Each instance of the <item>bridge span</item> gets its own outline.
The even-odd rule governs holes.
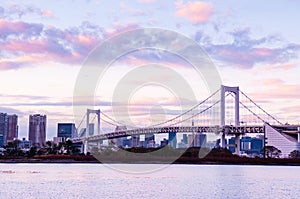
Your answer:
[[[166,127],[140,128],[128,130],[118,131],[113,132],[104,134],[94,135],[88,137],[74,138],[73,140],[74,142],[95,141],[112,139],[122,137],[138,135],[156,134],[171,133],[213,133],[217,134],[224,133],[227,135],[241,135],[251,133],[259,134],[258,133],[264,134],[264,126],[234,126],[226,125],[222,127],[220,126],[182,126]]]
[[[300,151],[300,130],[299,126],[291,125],[285,125],[263,109],[249,97],[237,87],[230,87],[221,85],[221,88],[202,101],[180,114],[170,119],[163,121],[151,126],[142,128],[132,127],[125,123],[121,123],[99,109],[95,110],[86,109],[88,110],[81,120],[77,129],[79,128],[86,116],[86,121],[85,134],[83,133],[77,137],[72,138],[73,142],[84,142],[84,153],[88,152],[88,143],[123,137],[153,134],[176,133],[212,133],[220,135],[221,145],[222,149],[226,147],[225,135],[232,135],[236,138],[234,143],[236,155],[240,153],[240,135],[251,134],[263,134],[268,141],[263,143],[266,145],[268,143],[280,146],[282,140],[287,143],[282,145],[289,145],[289,148],[285,147],[287,152],[292,149],[297,149],[298,145]],[[90,122],[94,120],[89,119],[89,114],[96,114],[97,118],[97,133],[90,134]],[[104,124],[116,129],[106,133],[100,131],[100,120]],[[127,128],[124,129],[117,129],[120,125]],[[218,119],[217,123],[214,120],[216,115]],[[295,145],[295,139],[298,144]]]

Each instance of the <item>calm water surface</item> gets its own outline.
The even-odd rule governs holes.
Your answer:
[[[110,168],[106,165],[96,164],[0,164],[0,198],[273,198],[299,198],[300,194],[300,167],[276,166],[243,166],[221,165],[170,165],[155,171],[150,171],[157,169],[157,165],[121,165],[121,167],[127,167],[140,173],[138,175],[131,172],[121,172]]]

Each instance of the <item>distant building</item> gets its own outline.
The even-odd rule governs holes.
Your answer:
[[[155,135],[153,134],[146,134],[145,136],[145,140],[144,144],[146,148],[151,148],[155,147]]]
[[[251,143],[251,152],[254,153],[258,154],[262,153],[263,147],[263,139],[261,138],[252,138]]]
[[[73,123],[58,123],[57,130],[57,137],[60,137],[62,142],[65,142],[67,138],[71,138],[75,137],[76,133],[76,131],[75,124]]]
[[[240,139],[240,152],[244,154],[247,154],[254,157],[259,155],[262,154],[263,144],[263,138],[259,137],[253,137],[245,136]],[[230,137],[232,138],[228,139],[229,146],[229,150],[233,153],[235,153],[235,139],[234,137]]]
[[[110,141],[116,145],[116,146],[120,147],[124,147],[124,148],[129,146],[130,144],[129,139],[127,142],[127,137],[118,137],[120,138],[115,138]],[[125,126],[116,126],[115,131],[116,132],[123,131],[127,130],[127,127]]]
[[[160,146],[163,147],[167,145],[168,145],[168,141],[165,137],[161,142]]]
[[[7,122],[7,129],[6,144],[9,142],[11,142],[16,139],[18,138],[18,116],[14,114],[15,115],[8,115]]]
[[[188,138],[187,134],[183,134],[182,143],[187,144],[188,144]]]
[[[61,140],[63,140],[62,137],[53,137],[53,142],[54,144],[58,144],[64,141]]]
[[[206,134],[202,133],[196,133],[195,136],[194,141],[195,143],[195,147],[204,147],[206,144],[207,140],[206,136],[207,138]]]
[[[202,147],[206,145],[207,141],[206,134],[202,133],[196,133],[193,135],[194,134],[189,134],[188,137],[188,146],[191,147]]]
[[[21,141],[20,139],[19,145],[18,143],[19,148],[24,149],[29,149],[32,145],[31,141],[27,140],[24,138],[23,137]]]
[[[188,137],[188,147],[193,147],[194,145],[194,135],[193,134],[189,134]]]
[[[18,116],[14,114],[15,115],[9,115],[6,113],[0,113],[0,146],[4,146],[5,145],[9,142],[11,142],[18,138]]]
[[[168,143],[170,147],[175,148],[176,148],[177,144],[176,132],[170,132],[172,133],[168,133]]]
[[[134,147],[140,147],[140,136],[138,135],[133,135],[131,138],[131,143],[132,141],[131,146]]]
[[[230,137],[232,138],[228,139],[229,146],[228,149],[233,153],[235,153],[235,137]]]
[[[2,147],[6,144],[7,128],[8,121],[8,117],[6,113],[0,113],[0,147]]]
[[[29,118],[29,141],[31,141],[33,146],[42,147],[46,140],[46,115],[34,114],[36,115],[30,115]]]
[[[246,151],[244,152],[249,151],[251,150],[251,142],[252,138],[250,137],[242,137],[240,140],[240,151]]]

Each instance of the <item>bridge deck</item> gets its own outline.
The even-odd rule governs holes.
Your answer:
[[[127,130],[118,131],[105,134],[95,135],[90,136],[87,138],[83,137],[79,138],[74,138],[73,141],[76,142],[83,141],[87,139],[89,141],[93,141],[110,139],[135,135],[158,134],[175,132],[178,133],[194,133],[198,132],[209,133],[224,133],[229,135],[231,134],[235,134],[258,133],[264,133],[264,126],[230,126],[228,125],[223,127],[219,126],[182,126],[164,127],[142,128]]]

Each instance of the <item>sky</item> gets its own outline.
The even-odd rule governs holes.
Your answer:
[[[217,69],[223,84],[230,86],[237,86],[261,106],[281,121],[290,123],[299,124],[300,100],[300,39],[299,34],[300,30],[299,11],[300,1],[294,0],[258,1],[236,1],[232,0],[222,1],[185,1],[133,0],[129,1],[75,0],[70,1],[36,0],[26,1],[8,0],[0,3],[0,112],[19,115],[19,137],[28,137],[28,115],[38,113],[47,115],[47,140],[51,139],[56,136],[57,122],[74,122],[73,105],[74,88],[79,74],[83,65],[92,51],[104,42],[122,33],[140,28],[157,28],[171,30],[183,35],[201,46],[211,59]],[[177,72],[188,82],[195,94],[197,100],[204,99],[208,94],[198,77],[191,68],[182,66],[188,65],[174,56],[167,53],[158,51],[153,52],[141,51],[135,52],[116,59],[99,82],[96,93],[97,97],[97,107],[110,114],[115,87],[129,73],[143,64],[155,61],[159,61]],[[176,104],[183,102],[168,88],[155,85],[139,86],[131,95],[128,104],[132,104],[128,109],[131,114],[141,118],[132,123],[146,121],[150,111],[171,111],[176,108]],[[159,121],[167,118],[159,116]],[[168,78],[164,76],[157,76],[161,79]]]

